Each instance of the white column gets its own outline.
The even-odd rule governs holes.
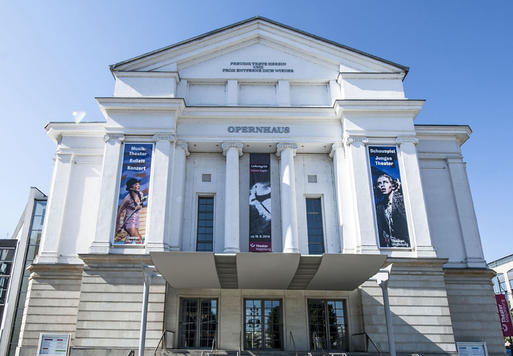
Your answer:
[[[432,245],[423,190],[415,145],[419,140],[414,137],[403,137],[396,140],[399,146],[400,171],[402,178],[402,188],[404,193],[405,207],[407,211],[409,230],[415,238],[415,247],[418,257],[436,257],[436,253]]]
[[[150,186],[148,208],[148,219],[146,239],[146,251],[163,251],[168,248],[165,240],[169,227],[169,222],[167,219],[169,206],[168,205],[172,182],[172,176],[171,167],[173,166],[174,150],[174,135],[166,134],[157,134],[152,137],[155,142],[155,146],[152,159],[152,177]]]
[[[243,145],[240,143],[222,143],[223,154],[226,156],[225,201],[225,238],[224,253],[235,253],[240,251],[239,234],[239,158],[242,154]]]
[[[143,266],[143,276],[144,280],[143,285],[143,300],[141,314],[141,320],[139,340],[138,355],[140,356],[144,356],[145,352],[146,331],[147,325],[147,318],[149,299],[150,287],[152,278],[155,274],[153,266]]]
[[[365,137],[359,136],[350,136],[345,139],[348,146],[348,154],[350,170],[348,173],[351,178],[351,187],[354,195],[353,197],[355,229],[356,241],[356,253],[378,253],[377,240],[377,234],[375,225],[374,208],[374,204],[372,191],[369,165],[366,144],[369,140]]]
[[[104,138],[106,143],[104,150],[102,175],[100,191],[100,200],[98,216],[94,240],[89,249],[90,253],[108,254],[110,249],[111,241],[114,235],[116,212],[117,204],[116,204],[119,181],[118,177],[121,158],[122,143],[124,139],[124,135],[118,134],[107,134]]]
[[[298,226],[296,196],[295,179],[295,173],[294,158],[298,146],[293,143],[281,143],[277,145],[277,156],[281,158],[280,163],[280,177],[281,209],[282,227],[283,253],[299,253]]]
[[[347,178],[347,174],[344,170],[346,162],[344,148],[343,144],[339,142],[332,145],[332,148],[329,156],[333,159],[334,183],[337,211],[337,219],[340,243],[340,252],[345,253],[354,253],[355,243],[354,228],[353,230],[354,222],[352,218],[353,214],[353,203],[352,196],[349,191],[350,187]]]
[[[66,204],[70,180],[73,157],[71,153],[61,153],[57,152],[55,156],[55,160],[51,186],[47,206],[47,212],[45,218],[40,245],[40,249],[35,263],[59,263],[59,247],[62,233],[62,229],[64,218],[66,211]]]
[[[475,212],[467,175],[466,170],[466,163],[460,158],[447,159],[453,191],[456,203],[457,211],[465,249],[466,257],[466,262],[468,267],[486,267]]]
[[[173,168],[173,179],[170,208],[168,221],[170,226],[169,243],[169,249],[173,251],[177,251],[181,250],[183,227],[183,215],[186,172],[186,159],[189,154],[187,143],[183,142],[177,142],[175,146],[175,154]]]

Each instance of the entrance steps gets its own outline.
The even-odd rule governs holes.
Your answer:
[[[343,353],[327,352],[289,351],[282,351],[278,350],[270,351],[243,351],[213,350],[201,350],[193,349],[189,350],[183,349],[174,349],[162,350],[157,350],[156,356],[378,356],[378,352],[347,352]]]

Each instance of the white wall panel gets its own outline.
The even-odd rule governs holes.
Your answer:
[[[291,102],[291,106],[326,106],[330,105],[330,98],[327,84],[314,85],[302,84],[292,84],[290,88]]]
[[[424,191],[429,224],[433,246],[437,252],[437,256],[441,258],[449,258],[450,263],[462,262],[465,258],[465,252],[462,240],[462,235],[460,227],[455,203],[454,196],[447,165],[445,160],[419,160]]]
[[[226,100],[225,89],[225,84],[193,84],[189,83],[188,92],[187,96],[185,100],[188,105],[225,105]]]

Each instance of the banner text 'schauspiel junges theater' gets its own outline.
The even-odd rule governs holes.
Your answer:
[[[429,354],[453,354],[475,344],[483,354],[503,354],[503,342],[490,280],[492,273],[486,268],[461,148],[472,131],[465,125],[414,125],[414,120],[425,101],[406,98],[402,85],[409,68],[258,16],[110,66],[115,80],[114,96],[95,98],[106,121],[81,123],[50,122],[45,128],[57,145],[53,176],[39,253],[33,265],[18,349],[20,355],[35,355],[42,344],[52,346],[52,338],[40,340],[41,334],[69,334],[70,355],[125,355],[140,345],[141,317],[147,317],[145,347],[150,355],[164,334],[163,347],[180,353],[197,350],[299,352],[377,352]],[[147,313],[141,312],[145,296],[149,298]],[[144,295],[144,282],[152,285]]]

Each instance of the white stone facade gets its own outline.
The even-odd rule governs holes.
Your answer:
[[[388,286],[397,353],[456,354],[456,341],[486,341],[489,354],[504,354],[497,314],[482,314],[465,324],[463,289],[476,290],[475,302],[488,308],[495,307],[491,285],[483,282],[489,275],[484,259],[466,172],[460,147],[470,136],[469,126],[414,125],[414,120],[424,101],[406,99],[402,84],[408,68],[259,17],[111,66],[115,79],[114,96],[96,98],[106,121],[101,123],[48,123],[46,130],[57,146],[54,172],[39,255],[33,267],[19,355],[33,355],[40,332],[72,332],[72,355],[122,355],[137,347],[142,293],[142,264],[151,264],[155,253],[171,251],[196,259],[198,197],[213,197],[213,250],[209,255],[216,264],[218,285],[225,286],[220,260],[237,269],[239,285],[229,288],[207,288],[209,280],[173,285],[161,278],[154,279],[150,292],[146,351],[153,350],[165,329],[175,331],[171,345],[179,347],[181,300],[188,297],[217,299],[217,348],[237,351],[244,343],[244,303],[248,298],[281,300],[281,350],[312,351],[308,311],[308,300],[345,300],[348,343],[345,351],[361,351],[366,347],[356,334],[364,331],[385,351],[389,350],[381,290],[372,279],[351,290],[260,288],[240,279],[243,258],[249,250],[249,154],[269,153],[272,191],[272,253],[296,258],[300,269],[304,256],[309,255],[306,198],[321,199],[324,253],[318,270],[327,266],[330,255],[386,256],[393,269]],[[144,245],[113,246],[123,147],[131,143],[154,143]],[[406,248],[380,248],[368,153],[368,146],[397,147],[410,245]],[[335,281],[347,272],[326,267],[325,274]],[[160,270],[163,276],[170,272],[179,281],[181,272]],[[467,330],[488,329],[482,336]]]

